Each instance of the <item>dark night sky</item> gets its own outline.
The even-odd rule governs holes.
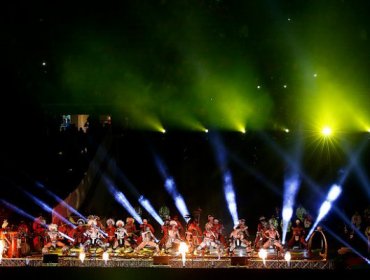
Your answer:
[[[271,181],[281,191],[285,172],[290,168],[283,157],[271,143],[278,144],[286,154],[295,155],[294,149],[301,149],[300,161],[309,176],[326,190],[329,184],[337,179],[349,161],[342,146],[330,148],[311,142],[306,134],[299,143],[300,129],[306,125],[311,112],[320,110],[310,103],[311,99],[320,100],[320,93],[326,96],[326,104],[335,107],[335,112],[343,112],[342,121],[348,121],[351,129],[353,112],[361,113],[361,119],[370,124],[368,105],[370,60],[369,55],[369,19],[365,0],[350,0],[306,1],[301,0],[253,1],[199,0],[179,1],[156,0],[152,1],[136,0],[132,1],[73,3],[57,2],[12,1],[4,5],[5,31],[3,37],[5,78],[3,84],[3,111],[4,126],[3,165],[8,168],[3,177],[8,178],[17,168],[37,178],[45,166],[48,151],[43,150],[47,141],[46,130],[47,117],[62,113],[98,113],[111,114],[119,127],[125,118],[137,124],[153,114],[175,130],[164,136],[141,132],[127,137],[117,133],[114,156],[123,170],[139,189],[149,193],[148,197],[158,197],[157,206],[169,199],[157,195],[163,184],[153,162],[153,149],[164,158],[185,197],[192,197],[191,207],[203,206],[208,212],[224,202],[221,193],[220,173],[211,145],[212,134],[190,132],[177,120],[198,118],[210,126],[218,127],[218,116],[224,119],[235,111],[234,117],[252,117],[252,126],[259,131],[245,134],[221,130],[222,138],[229,153],[229,167],[234,174],[234,184],[238,193],[241,215],[252,219],[264,212],[258,208],[266,201],[281,204],[281,197],[272,191],[267,181]],[[349,179],[345,197],[341,201],[344,208],[358,200],[363,206],[370,201],[363,188],[370,188],[352,174]],[[315,194],[304,181],[298,198],[310,208],[316,207]],[[364,136],[355,129],[353,134],[347,134],[335,141],[342,144],[348,140],[351,153],[359,146]],[[370,149],[366,145],[358,160],[367,175],[369,170],[368,153]],[[239,101],[251,100],[253,114],[247,116],[239,112]],[[235,98],[235,107],[223,105],[230,91],[230,99]],[[293,128],[290,135],[280,130],[281,125]],[[317,73],[322,80],[316,84],[311,79]],[[228,218],[224,208],[218,215]],[[330,89],[334,89],[329,98],[325,94]],[[202,202],[204,197],[210,197],[207,203]],[[345,105],[348,100],[350,104],[350,111]]]

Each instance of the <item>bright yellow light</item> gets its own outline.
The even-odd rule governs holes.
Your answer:
[[[326,128],[325,126],[322,130],[322,134],[325,136],[328,136],[332,134],[332,129],[331,128],[326,126]]]
[[[246,133],[246,129],[244,128],[240,130],[241,132],[241,133],[245,134]]]
[[[286,128],[283,130],[287,133],[289,133],[291,131],[287,128]]]
[[[208,129],[204,129],[204,132],[207,133],[210,131]]]
[[[165,129],[161,129],[162,134],[163,133],[166,133],[166,130]]]

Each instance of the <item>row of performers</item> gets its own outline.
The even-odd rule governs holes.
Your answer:
[[[274,224],[268,222],[262,216],[258,225],[255,239],[253,245],[244,219],[239,220],[239,223],[227,237],[223,233],[223,225],[216,219],[209,215],[203,231],[195,219],[189,220],[185,229],[177,219],[166,219],[162,229],[162,237],[159,241],[154,234],[154,228],[145,218],[137,231],[134,219],[130,217],[126,219],[126,223],[120,220],[107,219],[105,228],[97,216],[89,216],[87,222],[82,219],[77,220],[77,226],[71,227],[64,224],[60,225],[54,224],[46,225],[44,217],[39,217],[32,224],[33,234],[29,234],[27,227],[21,225],[17,228],[19,237],[23,240],[17,243],[27,242],[26,236],[31,236],[33,249],[45,253],[58,247],[67,254],[70,247],[82,247],[87,252],[91,248],[114,249],[112,250],[123,249],[127,252],[138,252],[145,247],[153,247],[157,253],[161,249],[167,251],[176,250],[182,241],[186,242],[191,253],[198,253],[213,250],[219,253],[227,249],[231,255],[236,249],[243,250],[247,253],[260,248],[275,246],[278,250],[283,251],[283,247],[280,242],[280,235]],[[288,243],[289,247],[297,246],[306,247],[304,230],[298,219],[292,229],[292,235]]]

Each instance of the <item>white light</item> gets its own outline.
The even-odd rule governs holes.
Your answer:
[[[287,88],[287,85],[285,84],[282,86],[285,88]]]
[[[162,133],[166,133],[166,130],[164,129],[161,130]]]
[[[85,252],[81,251],[83,252],[80,252],[79,257],[80,261],[83,263],[85,259],[86,255]]]
[[[2,261],[2,257],[4,249],[4,240],[0,240],[0,265]]]
[[[185,221],[186,221],[186,217],[189,215],[189,211],[188,210],[185,202],[182,196],[183,195],[177,194],[177,195],[175,198],[174,196],[175,204],[178,210],[182,216]]]
[[[258,254],[259,257],[262,258],[264,265],[265,267],[266,265],[266,260],[265,262],[267,255],[267,251],[264,249],[260,249],[259,253]]]
[[[329,127],[324,127],[322,130],[322,134],[325,136],[329,136],[332,132],[331,128]]]
[[[288,251],[287,251],[284,256],[285,261],[286,261],[288,266],[290,266],[291,256],[290,252]]]
[[[138,200],[141,205],[146,209],[148,213],[150,213],[153,218],[161,225],[165,224],[164,223],[162,219],[155,210],[148,199],[147,199],[142,195],[141,195]]]
[[[242,130],[241,128],[241,133],[245,134],[246,133],[246,129],[244,127]]]
[[[262,87],[259,85],[258,84],[257,89],[260,89]]]
[[[285,254],[284,259],[288,262],[290,262],[291,258],[291,254],[288,250]]]
[[[291,18],[288,18],[288,21],[291,21]]]
[[[287,224],[289,222],[292,216],[293,212],[293,211],[292,207],[284,207],[282,212],[283,222],[284,220]]]
[[[331,202],[332,202],[337,199],[340,194],[342,190],[341,190],[340,186],[336,185],[333,185],[330,190],[327,196],[327,200]]]
[[[319,210],[319,214],[317,220],[319,221],[328,213],[331,208],[331,202],[327,201],[325,201],[321,206]]]
[[[188,247],[186,243],[185,242],[181,242],[179,248],[179,252],[181,253],[182,257],[183,267],[185,267],[186,259],[186,254],[188,251]]]
[[[314,72],[313,77],[315,77],[316,79],[317,75],[316,72],[315,74]]]
[[[290,131],[290,130],[286,128],[286,129],[283,130],[287,133],[291,132]]]
[[[108,260],[109,260],[109,256],[108,252],[104,252],[102,258],[103,256],[103,259],[105,262],[106,265]]]
[[[42,62],[42,66],[46,66],[46,62],[44,62],[46,61]]]
[[[210,131],[207,129],[205,129],[204,132],[207,133]]]

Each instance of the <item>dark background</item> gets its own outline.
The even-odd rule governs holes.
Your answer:
[[[324,24],[316,29],[331,40],[333,51],[339,49],[339,55],[327,58],[328,62],[343,58],[343,70],[340,77],[356,78],[367,91],[369,87],[368,17],[365,9],[367,1],[238,1],[157,1],[122,1],[118,3],[52,3],[13,1],[4,5],[5,28],[2,43],[4,49],[2,95],[1,195],[36,215],[40,210],[23,195],[16,186],[29,190],[52,205],[53,201],[33,186],[36,181],[42,182],[63,198],[79,183],[102,140],[107,133],[113,138],[108,152],[132,183],[151,200],[156,209],[167,204],[172,212],[176,212],[171,199],[163,188],[163,181],[153,161],[153,154],[159,155],[167,165],[169,173],[175,178],[179,190],[184,196],[190,211],[198,207],[203,209],[203,219],[211,212],[229,225],[230,219],[222,192],[222,176],[210,141],[215,133],[192,132],[174,128],[165,134],[136,130],[121,121],[126,112],[118,112],[115,103],[117,92],[108,90],[113,79],[96,84],[89,81],[81,84],[81,89],[71,90],[63,79],[61,63],[66,59],[79,57],[83,50],[79,49],[79,43],[105,33],[111,49],[102,50],[113,55],[119,52],[127,53],[132,69],[155,88],[162,89],[169,85],[178,88],[178,95],[170,98],[182,97],[192,79],[191,73],[181,74],[182,60],[171,43],[175,41],[177,46],[190,47],[189,38],[184,39],[180,31],[185,29],[181,20],[196,13],[206,37],[200,39],[194,35],[192,45],[204,42],[206,46],[199,50],[206,62],[215,61],[216,69],[231,69],[233,61],[246,56],[252,57],[261,77],[255,82],[263,82],[271,91],[271,98],[274,103],[274,113],[271,117],[293,126],[292,133],[287,133],[267,128],[262,131],[249,131],[245,133],[218,131],[228,152],[228,167],[232,173],[240,217],[244,217],[253,228],[260,215],[270,216],[275,206],[281,206],[284,176],[291,167],[270,143],[275,143],[287,154],[293,156],[297,143],[301,143],[301,169],[318,185],[321,195],[303,179],[297,199],[315,216],[329,186],[338,180],[350,161],[343,150],[339,149],[330,154],[311,147],[298,120],[290,114],[290,103],[294,90],[282,91],[280,87],[282,80],[298,86],[305,77],[291,75],[297,63],[294,56],[286,47],[289,43],[282,30],[289,15],[298,23],[290,32],[308,51],[326,42],[310,42],[309,35],[312,31],[304,24],[319,14]],[[58,132],[61,114],[84,113],[97,117],[101,114],[111,114],[113,122],[111,128],[89,134],[82,142],[90,148],[88,154],[79,156],[74,136],[61,136]],[[361,211],[369,204],[368,185],[351,172],[343,185],[344,191],[337,206],[350,216],[356,208]],[[346,143],[353,153],[370,137],[365,133],[352,133],[341,136],[340,143]],[[369,170],[369,148],[367,144],[357,159],[367,175]],[[119,205],[105,201],[111,206],[103,215],[118,214],[126,217],[126,212],[118,213]],[[61,149],[68,151],[66,158],[60,159],[56,153]],[[125,192],[125,185],[113,174],[118,187]],[[133,200],[135,196],[128,191],[127,196]],[[86,60],[87,68],[95,64]],[[95,210],[86,205],[84,211]],[[47,67],[42,67],[42,61],[47,61]],[[222,57],[223,52],[227,54],[227,59]]]

